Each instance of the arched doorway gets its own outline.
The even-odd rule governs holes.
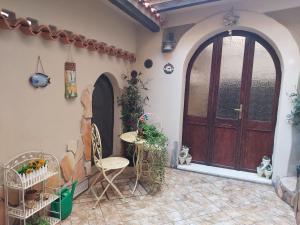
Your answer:
[[[273,151],[274,133],[276,122],[281,75],[280,62],[276,53],[269,43],[257,35],[246,31],[233,31],[232,37],[225,32],[212,37],[200,46],[193,55],[188,65],[186,84],[183,130],[183,144],[190,146],[194,161],[203,164],[223,167],[240,170],[254,171],[264,155],[271,157]]]
[[[103,73],[97,80],[94,86],[94,89],[92,97],[92,110],[93,112],[92,123],[95,123],[99,129],[101,137],[103,149],[103,157],[109,157],[113,152],[113,139],[114,117],[114,97],[113,88],[111,83],[108,77]]]

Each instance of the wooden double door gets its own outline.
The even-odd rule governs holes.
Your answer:
[[[243,31],[234,31],[230,36],[226,31],[208,40],[200,46],[194,54],[189,63],[187,72],[183,132],[183,144],[189,146],[194,162],[239,170],[255,171],[264,155],[271,157],[273,151],[274,133],[276,122],[281,75],[280,62],[274,49],[264,40],[255,34]]]

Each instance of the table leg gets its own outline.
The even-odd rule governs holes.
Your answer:
[[[132,194],[134,193],[137,187],[137,185],[142,173],[142,167],[143,153],[142,146],[140,145],[135,145],[135,152],[137,156],[136,163],[135,162],[136,176],[136,180],[135,185],[133,189]]]

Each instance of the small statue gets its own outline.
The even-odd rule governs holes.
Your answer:
[[[263,176],[264,176],[268,179],[270,179],[272,175],[273,169],[272,170],[271,159],[269,157],[265,156],[262,159],[262,161],[258,167],[257,168],[257,174],[262,177]]]
[[[188,147],[184,145],[183,144],[181,151],[179,153],[179,158],[178,156],[179,162],[182,165],[186,163],[188,165],[190,164],[192,160],[192,156],[189,153],[189,147]]]

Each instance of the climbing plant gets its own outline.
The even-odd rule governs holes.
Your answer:
[[[127,85],[123,89],[122,94],[118,99],[118,105],[122,106],[121,113],[121,117],[123,129],[123,132],[133,131],[137,130],[137,123],[139,118],[144,112],[144,107],[148,101],[148,97],[143,95],[142,92],[148,90],[148,89],[142,79],[142,74],[135,71],[132,71],[130,75],[122,75],[122,78],[126,81]],[[127,147],[127,151],[129,159],[133,159],[131,157],[133,153],[134,147],[131,143]]]
[[[139,136],[144,139],[145,139],[146,143],[144,145],[144,150],[150,154],[148,154],[149,168],[148,168],[151,187],[151,191],[154,192],[160,189],[160,188],[164,182],[165,176],[165,167],[167,163],[168,158],[167,145],[168,140],[164,133],[153,125],[142,122],[143,123],[139,123]]]
[[[299,125],[300,123],[300,94],[298,93],[293,93],[290,95],[292,99],[293,108],[291,112],[288,116],[288,121],[295,126]]]

